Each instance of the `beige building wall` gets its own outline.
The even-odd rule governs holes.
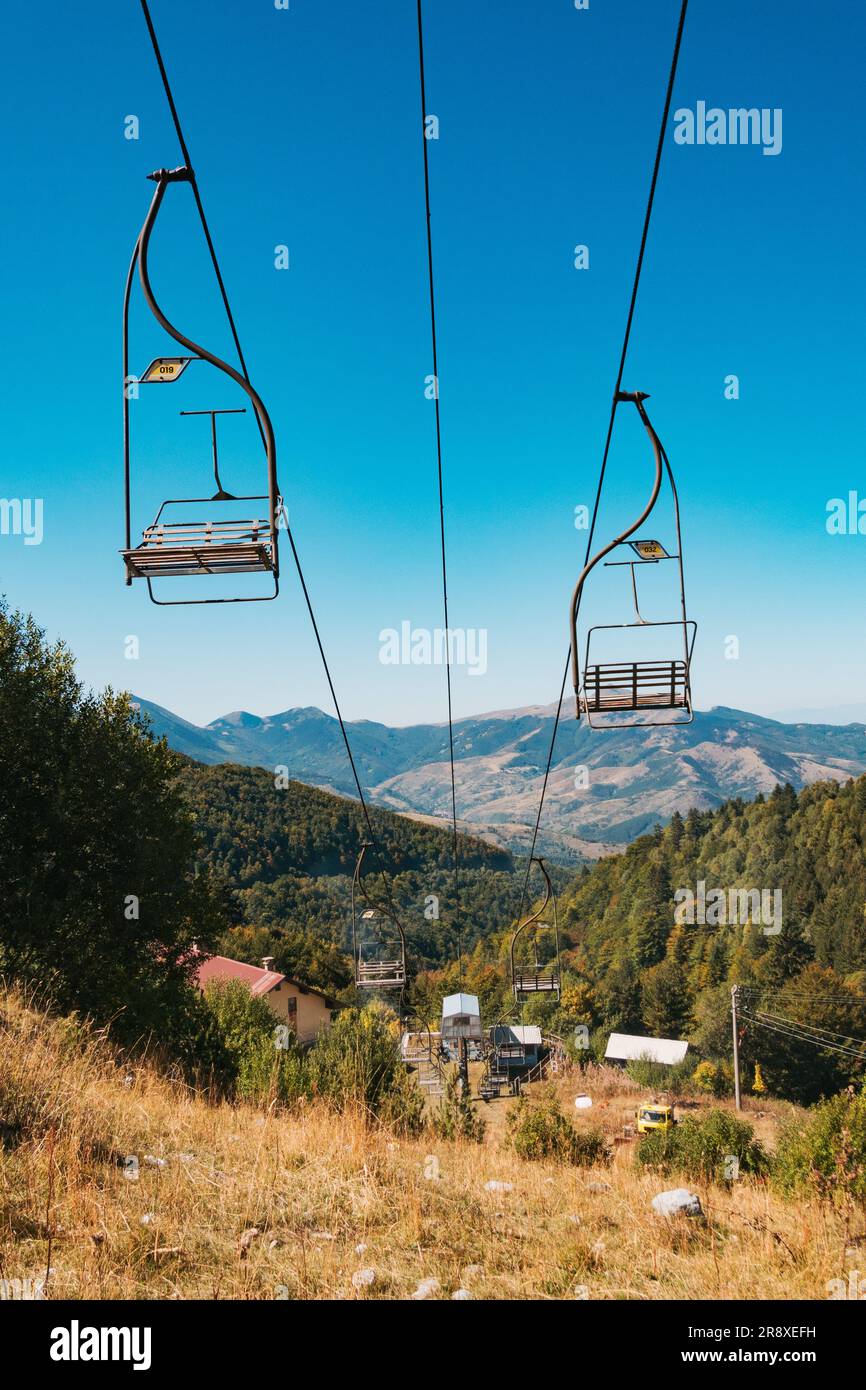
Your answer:
[[[330,1026],[331,1011],[323,998],[313,993],[302,993],[297,986],[284,980],[279,986],[272,989],[264,996],[273,1012],[281,1022],[288,1024],[301,1042],[312,1042],[320,1031]]]

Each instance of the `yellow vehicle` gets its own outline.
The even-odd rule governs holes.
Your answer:
[[[647,1102],[640,1105],[636,1113],[637,1131],[640,1135],[656,1131],[670,1131],[676,1123],[674,1105]]]

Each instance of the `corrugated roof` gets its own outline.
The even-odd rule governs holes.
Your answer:
[[[611,1033],[604,1057],[614,1060],[649,1060],[667,1065],[675,1065],[685,1058],[689,1044],[684,1040],[675,1040]]]
[[[512,1040],[520,1043],[525,1047],[536,1048],[541,1047],[543,1039],[540,1026],[530,1025],[502,1024],[494,1027],[495,1041],[499,1042]]]
[[[285,975],[221,956],[214,956],[205,961],[197,970],[196,979],[201,988],[212,979],[221,978],[237,979],[246,984],[253,995],[263,995],[285,980]]]
[[[220,978],[237,979],[248,985],[253,995],[264,995],[283,982],[290,984],[304,994],[316,995],[325,1001],[329,1008],[335,1009],[340,1007],[336,1001],[322,991],[293,978],[279,973],[221,956],[212,956],[197,968],[195,979],[199,987],[203,988],[210,980]]]

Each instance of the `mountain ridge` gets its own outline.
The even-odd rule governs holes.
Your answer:
[[[561,718],[549,780],[539,844],[551,857],[568,863],[600,857],[680,811],[712,809],[731,797],[752,798],[788,781],[797,789],[822,778],[843,781],[866,771],[866,725],[790,724],[723,705],[697,713],[689,726],[611,731],[603,739],[569,718]],[[556,702],[463,717],[453,723],[459,820],[462,829],[517,852],[525,852],[531,840],[557,706]],[[347,796],[356,794],[337,719],[311,705],[264,716],[235,710],[201,727],[142,697],[135,702],[174,749],[208,765],[228,762],[285,770],[291,778]],[[360,778],[373,803],[411,817],[446,821],[450,816],[450,774],[447,724],[422,724],[394,727],[366,719],[346,724]]]

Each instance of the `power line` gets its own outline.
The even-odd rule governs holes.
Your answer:
[[[752,1015],[741,1010],[740,1014],[743,1019],[768,1030],[797,1041],[811,1043],[822,1051],[827,1051],[853,1057],[861,1061],[866,1061],[866,1040],[861,1041],[859,1049],[853,1049],[837,1044],[825,1043],[807,1035],[795,1028],[786,1028],[777,1023],[771,1022],[765,1017]]]
[[[250,380],[238,333],[207,221],[194,170],[152,20],[147,0],[140,0],[144,16],[185,165],[190,173],[190,183],[205,238],[243,375],[249,384]],[[264,429],[256,411],[256,422],[264,444]]]
[[[862,1040],[835,1030],[793,1019],[758,1008],[755,1012],[762,1018],[787,1025],[795,1026],[813,1035],[817,1038],[824,1037],[837,1039],[855,1044],[860,1044]]]
[[[767,998],[784,1002],[788,1000],[803,1000],[813,1004],[832,1003],[839,1004],[866,1003],[866,995],[853,991],[849,993],[817,993],[805,990],[773,989],[764,989],[748,986],[737,986],[742,994],[747,994],[762,998]]]
[[[417,0],[417,15],[424,185],[426,217],[426,230],[435,417],[435,427],[439,506],[442,584],[445,631],[445,652],[452,820],[453,835],[452,844],[459,978],[463,980],[462,937],[459,871],[459,843],[457,823],[451,669],[449,611],[447,577],[444,493],[435,297],[435,285],[432,238],[428,145],[422,5],[422,0]]]
[[[640,242],[619,363],[586,549],[584,568],[589,561],[611,442],[617,406],[617,396],[620,391],[633,321],[667,127],[688,4],[688,0],[682,0],[667,84],[664,104]],[[569,644],[543,781],[540,799],[523,887],[518,920],[522,916],[549,778],[565,692],[571,655],[571,645]]]
[[[390,882],[384,866],[384,859],[373,827],[369,809],[364,795],[313,606],[285,506],[280,502],[280,509],[335,710],[345,748],[367,828],[378,863],[389,905],[395,917],[399,920]],[[250,385],[250,378],[224,281],[202,203],[189,152],[148,5],[147,0],[140,1],[185,165],[190,173],[190,181],[203,230],[244,378]],[[265,442],[260,420],[259,429]]]

